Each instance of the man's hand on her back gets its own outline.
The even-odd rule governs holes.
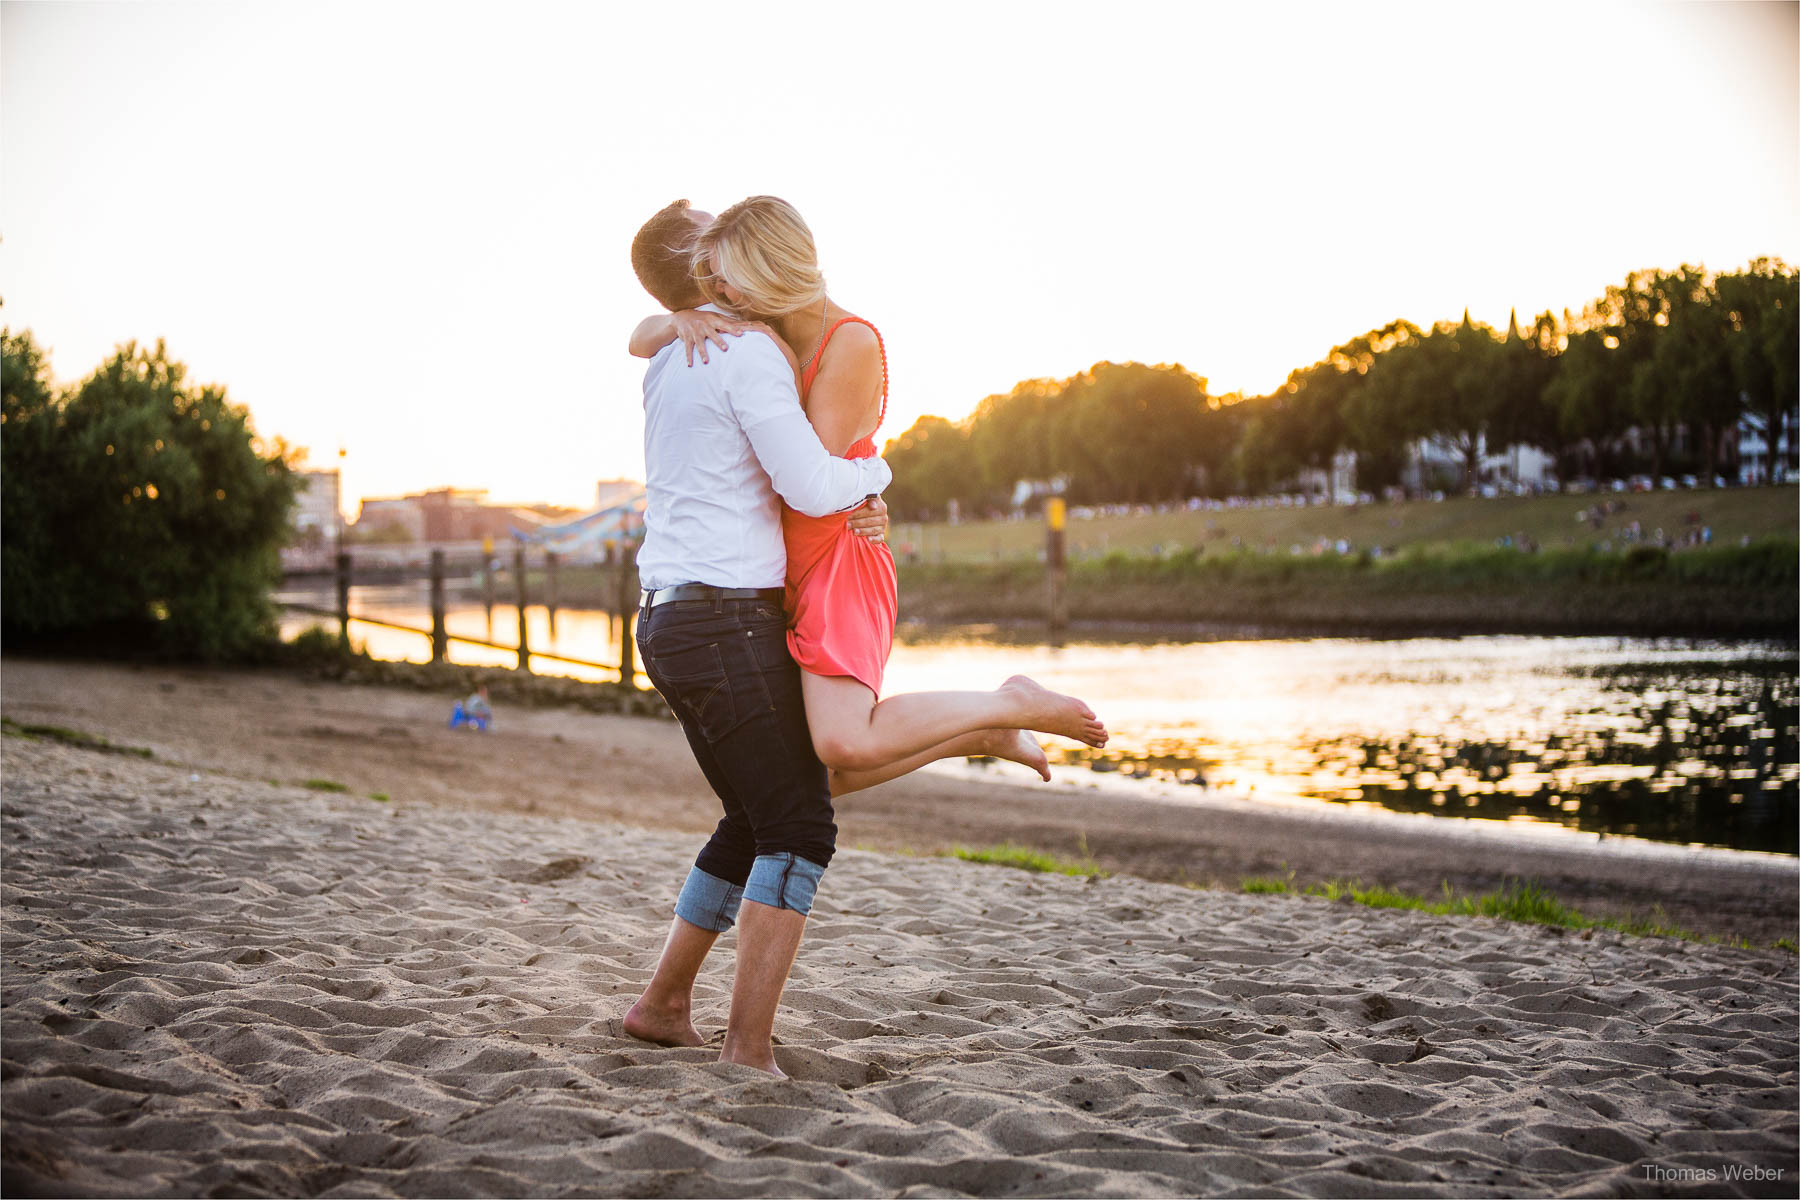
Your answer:
[[[848,522],[851,532],[876,543],[883,542],[889,525],[887,505],[879,496],[871,496],[867,502],[851,512]]]

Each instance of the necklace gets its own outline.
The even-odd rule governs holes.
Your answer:
[[[831,303],[827,297],[822,308],[820,333],[812,351],[801,364],[802,372],[809,365],[821,350],[826,330],[826,324]]]

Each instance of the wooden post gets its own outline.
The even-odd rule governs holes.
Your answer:
[[[432,549],[430,560],[430,598],[432,629],[431,638],[431,662],[435,664],[447,661],[447,635],[445,601],[445,552],[441,549]]]
[[[1067,577],[1066,544],[1066,507],[1062,497],[1050,497],[1046,503],[1046,561],[1048,585],[1048,618],[1050,645],[1061,646],[1067,621],[1066,585]]]
[[[340,552],[335,556],[337,607],[340,625],[340,643],[345,649],[349,649],[349,601],[351,581],[351,556],[346,552]]]
[[[514,562],[517,586],[518,633],[518,660],[517,669],[524,674],[530,674],[527,623],[528,597],[525,548],[521,545],[515,549]]]
[[[637,609],[639,586],[635,562],[635,548],[627,544],[621,547],[619,558],[619,576],[618,605],[620,617],[620,666],[621,684],[628,688],[635,688],[634,619]]]
[[[546,571],[547,575],[546,600],[547,614],[552,645],[554,648],[556,637],[556,621],[558,602],[558,555],[552,551],[546,553]]]
[[[487,636],[490,641],[494,639],[493,618],[496,592],[495,575],[497,564],[491,537],[484,537],[482,545],[483,558],[481,571],[483,583],[483,597]]]
[[[607,620],[606,638],[610,641],[618,636],[618,627],[619,616],[616,611],[617,589],[616,585],[612,596],[600,599],[597,604],[598,610],[606,614]],[[607,540],[604,544],[604,556],[601,561],[601,565],[611,568],[620,562],[614,541]]]

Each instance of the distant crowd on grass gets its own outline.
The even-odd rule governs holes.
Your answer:
[[[1748,482],[1738,455],[1740,424],[1761,430],[1773,446],[1758,475],[1779,478],[1793,465],[1800,351],[1800,275],[1778,259],[1758,259],[1741,270],[1713,275],[1696,266],[1634,272],[1576,313],[1545,314],[1501,333],[1468,318],[1423,328],[1401,319],[1352,338],[1266,396],[1210,395],[1204,378],[1181,366],[1101,363],[1070,379],[1033,379],[983,401],[965,421],[924,416],[883,450],[895,474],[887,501],[903,521],[1000,514],[1020,507],[1019,480],[1053,480],[1069,503],[1096,511],[1159,505],[1249,503],[1270,495],[1305,504],[1304,478],[1324,476],[1353,454],[1353,496],[1366,500],[1397,495],[1497,494],[1506,484],[1483,477],[1482,460],[1519,447],[1535,447],[1554,460],[1546,488],[1667,488]],[[1450,462],[1420,476],[1416,448],[1429,444],[1447,453]]]
[[[1381,496],[1365,491],[1334,497],[1318,492],[1282,492],[1251,496],[1234,495],[1221,498],[1190,496],[1184,500],[1149,503],[1104,503],[1071,506],[1067,511],[1071,519],[1165,515],[1181,512],[1221,512],[1318,507],[1343,507],[1409,500],[1443,502],[1460,494],[1440,488],[1414,492],[1397,486],[1383,489]],[[1715,475],[1708,486],[1690,474],[1679,478],[1638,476],[1604,481],[1576,480],[1566,485],[1552,479],[1541,485],[1522,485],[1506,489],[1487,484],[1469,491],[1469,496],[1601,495],[1699,488],[1705,486],[1724,489],[1739,481]],[[990,514],[1007,520],[1025,520],[1031,515],[1017,506],[1003,514]],[[1604,505],[1622,506],[1624,499],[1598,500],[1593,508],[1599,512]]]

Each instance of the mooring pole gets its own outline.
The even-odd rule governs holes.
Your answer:
[[[448,643],[445,602],[445,552],[441,549],[432,549],[430,560],[430,598],[432,629],[431,638],[431,662],[435,664],[447,661],[447,647]]]
[[[491,537],[484,537],[482,545],[482,564],[483,598],[487,636],[491,641],[494,637],[493,620],[493,610],[496,600],[495,574],[497,562]]]
[[[1050,645],[1061,646],[1067,621],[1066,585],[1067,579],[1066,544],[1066,506],[1062,497],[1049,497],[1045,505],[1046,525],[1046,560],[1048,587],[1047,607]]]
[[[621,684],[628,688],[635,688],[634,623],[639,592],[639,583],[635,563],[635,547],[625,542],[620,547],[618,605],[621,635],[620,646],[620,665]]]
[[[351,555],[346,552],[338,552],[335,563],[336,577],[337,607],[340,626],[340,644],[347,650],[350,644],[349,637],[349,627],[350,613],[349,603],[351,580]]]
[[[526,571],[526,549],[521,545],[515,549],[514,561],[517,587],[518,636],[518,660],[517,669],[524,674],[530,674],[527,622],[528,593]]]
[[[554,647],[556,638],[556,622],[558,602],[558,554],[549,550],[546,554],[546,606],[551,642]]]

